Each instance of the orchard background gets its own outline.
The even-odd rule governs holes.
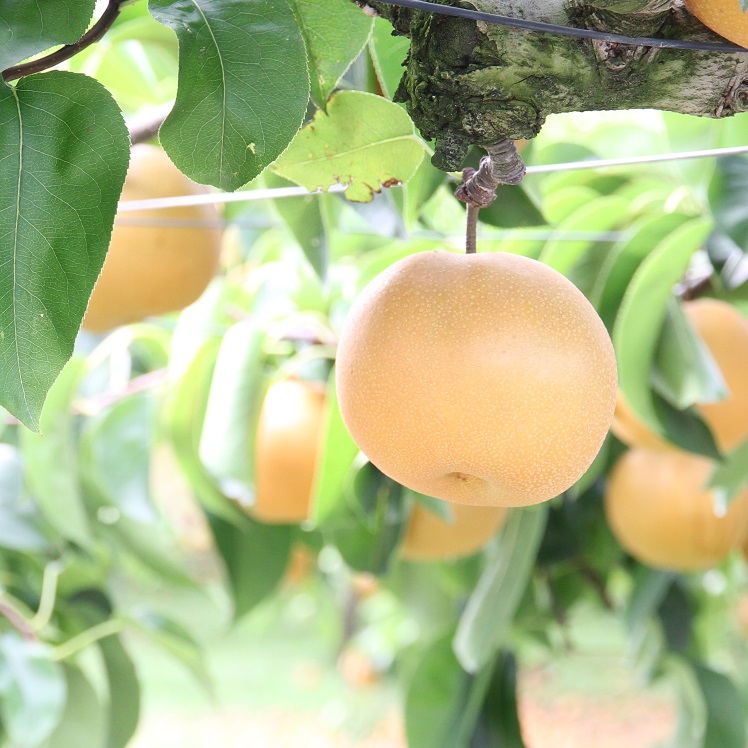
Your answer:
[[[0,0],[0,69],[11,71],[0,91],[0,404],[0,719],[3,745],[30,748],[106,748],[159,746],[248,745],[368,745],[454,748],[576,746],[671,745],[675,748],[745,748],[748,707],[746,561],[737,545],[715,568],[686,574],[649,566],[627,554],[610,531],[603,508],[610,472],[627,447],[611,434],[585,477],[547,505],[514,511],[485,547],[462,558],[426,561],[403,558],[403,542],[415,507],[449,520],[449,510],[391,481],[364,459],[345,430],[335,400],[333,365],[342,322],[357,293],[384,268],[416,251],[465,249],[465,211],[453,194],[462,176],[432,166],[435,144],[423,138],[395,96],[409,45],[388,23],[343,0],[241,0],[32,3]],[[713,296],[748,316],[748,160],[739,155],[601,167],[594,162],[748,144],[746,117],[699,118],[679,112],[625,111],[551,115],[522,153],[529,170],[521,186],[500,186],[495,204],[480,211],[479,252],[513,252],[537,259],[567,276],[589,298],[613,337],[623,395],[647,427],[681,450],[709,457],[717,512],[740,493],[748,479],[748,441],[721,450],[694,405],[725,394],[721,373],[682,310],[684,301]],[[144,248],[157,230],[190,248],[220,230],[220,270],[197,302],[184,310],[105,331],[78,331],[107,250],[131,150],[125,118],[134,137],[160,144],[184,174],[210,188],[219,210],[121,208],[115,224],[141,233]],[[325,409],[308,519],[299,523],[262,522],[254,512],[256,433],[265,391],[291,376],[325,390]],[[720,42],[674,2],[627,4],[671,6],[696,37]],[[49,71],[48,49],[66,43],[75,54]],[[77,44],[94,19],[100,41]],[[313,196],[285,188],[336,188]],[[480,150],[472,146],[464,164],[477,165]],[[523,136],[515,118],[504,135]],[[127,280],[135,292],[146,280],[137,275]]]

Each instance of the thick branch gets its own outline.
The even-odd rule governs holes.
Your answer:
[[[450,171],[459,169],[468,146],[535,137],[549,114],[575,111],[654,108],[708,117],[723,117],[748,110],[748,53],[664,49],[594,40],[584,40],[390,6],[373,0],[369,3],[394,24],[396,32],[411,37],[411,49],[396,99],[404,102],[424,137],[436,140],[435,165]],[[648,37],[705,42],[725,42],[684,10],[682,0],[469,0],[474,9],[495,14],[639,38]]]
[[[676,4],[676,0],[588,0],[587,5],[621,14],[656,13],[666,12],[673,8]]]
[[[40,58],[8,68],[2,72],[2,79],[7,82],[48,69],[72,57],[90,45],[100,40],[115,21],[120,12],[120,5],[123,0],[109,0],[108,5],[97,22],[75,43],[64,46],[52,53]]]

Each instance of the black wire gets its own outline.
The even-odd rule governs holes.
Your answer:
[[[731,44],[642,37],[630,37],[578,28],[513,18],[485,12],[420,0],[377,0],[380,2],[391,5],[411,8],[444,15],[452,16],[541,32],[604,41],[617,44],[650,47],[684,49],[725,53],[748,52],[746,48]]]

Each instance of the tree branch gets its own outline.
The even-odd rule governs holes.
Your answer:
[[[585,4],[589,6],[622,14],[657,13],[667,12],[677,4],[674,0],[586,0]]]
[[[131,144],[134,145],[145,142],[157,136],[159,130],[161,126],[173,107],[173,103],[170,103],[136,116],[128,125],[130,136]]]
[[[22,77],[48,69],[72,57],[90,45],[100,40],[115,21],[120,12],[120,5],[123,0],[109,0],[108,5],[97,22],[76,42],[62,47],[46,56],[8,68],[2,72],[2,78],[6,82],[18,79]]]
[[[652,108],[715,118],[748,111],[748,55],[745,51],[701,50],[640,45],[605,39],[583,39],[460,18],[425,11],[389,7],[377,0],[368,1],[394,25],[397,33],[409,35],[411,44],[404,74],[395,98],[404,104],[424,138],[435,141],[434,165],[446,171],[458,170],[469,146],[535,137],[550,114],[569,112]],[[681,0],[469,0],[476,11],[636,39],[653,38],[699,44],[718,44],[724,41],[687,12]]]

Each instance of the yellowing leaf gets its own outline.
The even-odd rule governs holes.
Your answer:
[[[327,112],[318,111],[313,121],[305,126],[273,168],[276,173],[312,191],[319,189],[325,190],[336,184],[348,184],[346,195],[350,201],[368,202],[383,188],[406,182],[414,175],[423,158],[424,148],[407,113],[396,105],[376,95],[353,91],[342,91],[329,100]]]

